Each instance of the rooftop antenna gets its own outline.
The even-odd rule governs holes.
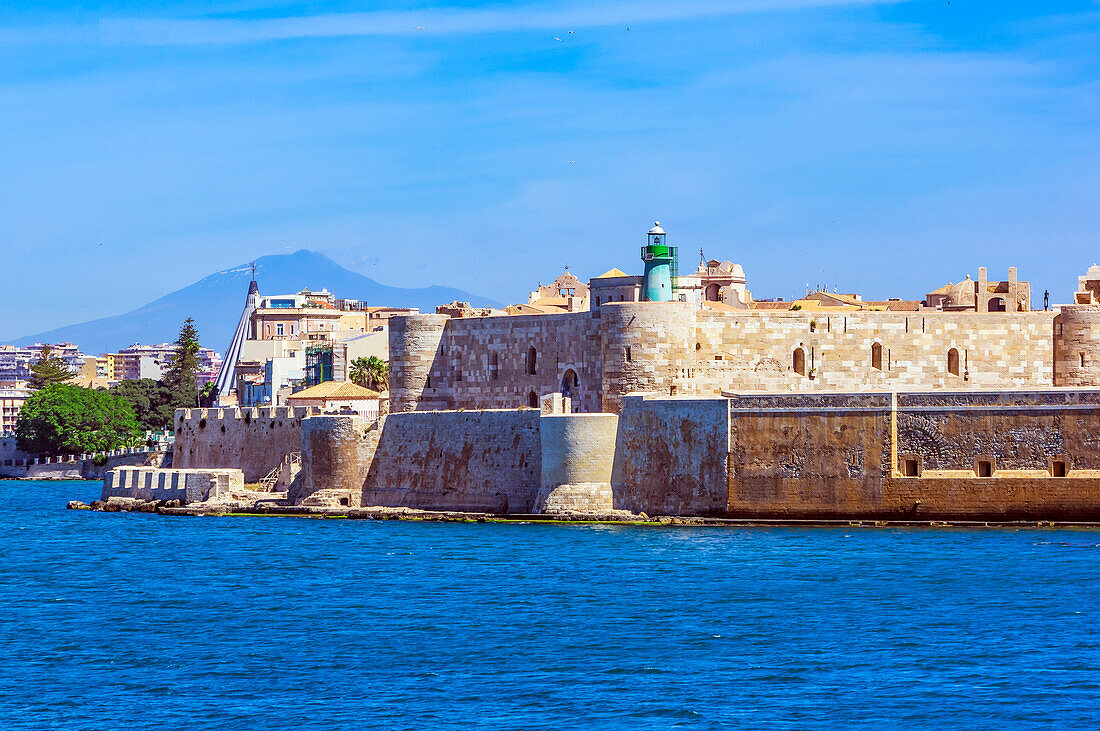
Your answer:
[[[252,280],[254,283],[256,280],[256,263],[254,260],[250,265]]]

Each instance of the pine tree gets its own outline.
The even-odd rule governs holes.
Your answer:
[[[198,353],[200,348],[197,331],[192,318],[188,318],[183,324],[175,344],[175,350],[161,381],[173,395],[174,405],[180,407],[198,407],[198,391],[196,385],[196,378],[200,368]]]
[[[64,383],[73,379],[75,375],[62,358],[53,355],[51,346],[45,344],[41,350],[39,360],[30,366],[31,374],[28,382],[31,389],[39,390],[56,383]]]

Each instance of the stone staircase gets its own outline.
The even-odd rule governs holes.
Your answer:
[[[261,480],[259,490],[263,492],[282,492],[287,491],[290,485],[301,470],[302,457],[300,452],[294,452],[284,456],[282,461]]]

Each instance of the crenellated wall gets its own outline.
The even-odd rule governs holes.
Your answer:
[[[243,470],[245,482],[254,483],[262,479],[288,455],[301,450],[302,421],[308,416],[320,412],[314,407],[285,407],[205,409],[177,409],[175,416],[176,437],[173,453],[173,467],[182,469],[195,468],[235,468]]]

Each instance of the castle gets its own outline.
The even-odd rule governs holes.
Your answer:
[[[615,270],[591,281],[589,310],[556,314],[454,318],[432,313],[392,319],[390,331],[390,411],[406,411],[537,407],[545,394],[562,393],[574,411],[618,413],[623,396],[633,392],[699,397],[748,392],[786,393],[941,390],[964,391],[1100,386],[1100,266],[1080,278],[1073,304],[1054,310],[1030,311],[1028,286],[1010,269],[1008,282],[989,282],[983,267],[976,282],[968,279],[929,294],[926,306],[900,307],[898,302],[866,303],[853,296],[820,294],[804,303],[777,308],[752,308],[740,266],[706,261],[694,276],[675,276],[675,248],[667,246],[665,230],[655,225],[642,252],[647,273],[635,278]],[[729,278],[723,282],[706,279],[724,274]]]
[[[590,309],[552,314],[452,318],[442,314],[393,317],[389,327],[390,379],[389,413],[378,418],[276,408],[177,411],[175,468],[238,468],[248,483],[278,474],[290,505],[347,508],[385,506],[498,513],[634,513],[776,518],[973,519],[1100,519],[1100,266],[1081,277],[1073,305],[1032,312],[1012,271],[1009,283],[952,284],[937,307],[866,303],[848,294],[807,300],[805,309],[753,308],[740,268],[704,266],[727,283],[700,282],[687,297],[678,292],[674,250],[656,225],[641,253],[647,270],[639,279],[613,270],[613,286],[589,286]]]

